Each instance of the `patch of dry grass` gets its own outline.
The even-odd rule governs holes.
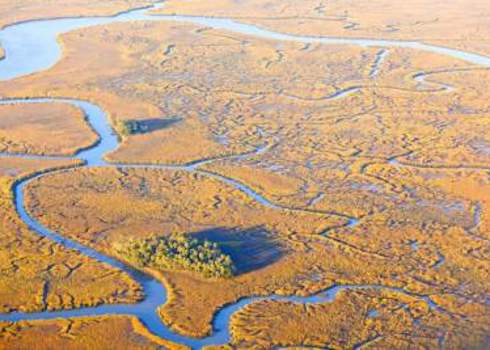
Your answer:
[[[42,163],[37,161],[2,158],[0,166],[0,224],[0,261],[1,265],[0,290],[0,312],[16,311],[36,311],[62,309],[96,305],[102,303],[111,303],[134,302],[142,297],[139,286],[124,273],[74,252],[65,249],[59,245],[42,238],[28,229],[18,217],[13,204],[12,185],[16,179],[45,169],[75,164],[64,161],[51,161]]]
[[[48,2],[41,0],[18,0],[14,1],[6,0],[0,0],[0,28],[14,23],[31,20],[50,18],[88,16],[106,16],[111,15],[133,8],[146,6],[154,2],[150,0],[116,0],[112,1],[104,0],[53,0]]]
[[[97,141],[97,136],[89,127],[82,111],[72,106],[61,103],[31,103],[25,104],[0,105],[0,152],[18,153],[44,155],[73,155],[79,150],[90,146]]]
[[[231,0],[220,0],[212,2],[169,0],[159,12],[169,14],[227,17],[235,18],[240,21],[286,33],[342,37],[417,40],[433,44],[452,47],[485,54],[490,53],[490,46],[487,39],[490,33],[490,25],[487,20],[490,9],[487,0],[459,0],[453,1],[413,0],[409,2],[384,0],[374,2],[367,0],[342,1],[338,0],[329,1],[305,0],[300,2],[292,0],[279,0],[267,1],[257,0],[238,2]]]
[[[116,316],[112,317],[91,317],[62,320],[38,321],[24,321],[16,323],[0,322],[0,349],[75,349],[79,350],[106,349],[156,349],[163,348],[171,350],[184,350],[185,348],[160,339],[148,333],[137,319],[123,316]]]

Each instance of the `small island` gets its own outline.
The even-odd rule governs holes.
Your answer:
[[[124,120],[117,123],[117,129],[120,134],[124,136],[128,136],[133,135],[150,133],[156,131],[164,129],[171,126],[176,123],[180,122],[183,119],[176,116],[165,118],[142,119],[136,120],[134,119]]]
[[[143,239],[133,239],[123,244],[119,244],[116,249],[124,258],[140,267],[147,267],[162,270],[184,270],[197,272],[208,278],[231,278],[235,273],[236,269],[230,256],[223,253],[217,243],[211,242],[207,240],[200,240],[182,235],[173,235],[166,237],[163,236]]]
[[[126,120],[119,123],[119,127],[118,128],[121,134],[125,136],[137,134],[141,134],[146,133],[150,130],[144,121],[134,120]]]

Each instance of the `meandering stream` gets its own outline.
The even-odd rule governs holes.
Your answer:
[[[46,311],[32,313],[14,312],[0,315],[0,321],[38,320],[103,315],[128,315],[138,317],[151,332],[163,338],[198,349],[204,346],[225,344],[230,341],[229,324],[232,315],[248,304],[263,300],[273,300],[303,303],[324,303],[333,301],[341,290],[371,289],[391,291],[418,299],[426,303],[428,307],[438,312],[447,312],[428,296],[415,293],[397,287],[380,285],[336,285],[310,297],[272,295],[268,296],[249,296],[219,310],[213,321],[213,332],[209,337],[198,339],[184,336],[175,332],[162,323],[156,310],[167,301],[166,289],[158,280],[127,265],[120,261],[58,234],[38,222],[27,210],[24,199],[25,189],[31,182],[56,173],[73,171],[74,168],[93,167],[150,168],[161,170],[177,170],[199,173],[213,178],[246,194],[262,205],[278,210],[302,211],[320,215],[333,215],[345,219],[345,226],[353,226],[358,223],[358,219],[341,213],[288,207],[276,204],[239,181],[200,169],[202,165],[224,158],[199,160],[183,166],[168,165],[118,164],[107,162],[103,157],[119,147],[119,141],[108,120],[106,113],[95,104],[75,99],[41,98],[28,99],[2,99],[0,104],[29,103],[62,103],[74,105],[84,112],[90,125],[99,137],[99,142],[71,157],[47,157],[22,154],[0,154],[0,157],[21,157],[33,159],[81,159],[85,164],[68,169],[50,171],[21,180],[14,185],[16,210],[21,218],[34,232],[66,247],[126,272],[143,287],[145,298],[138,304],[127,304],[103,305],[70,310]],[[247,35],[268,39],[309,43],[336,44],[385,47],[401,47],[429,51],[467,61],[474,64],[490,67],[490,58],[458,50],[408,41],[333,38],[291,35],[270,31],[251,25],[240,23],[229,19],[183,16],[148,15],[146,9],[138,9],[110,17],[76,18],[29,21],[9,26],[0,32],[0,41],[6,52],[6,58],[0,62],[0,80],[9,80],[48,69],[61,59],[61,49],[57,39],[60,34],[88,26],[138,20],[187,22]],[[229,157],[243,159],[268,151],[268,144],[246,153]],[[370,76],[376,77],[386,51],[380,51]],[[360,89],[352,88],[329,97],[333,99],[343,98]],[[425,73],[420,73],[413,77],[419,81],[424,79]],[[152,7],[163,6],[159,4]]]

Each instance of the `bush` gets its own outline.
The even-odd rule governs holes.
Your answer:
[[[121,121],[119,125],[119,129],[121,134],[126,136],[129,135],[138,134],[142,134],[148,132],[148,128],[145,122],[144,121],[132,120],[124,120],[126,121]]]
[[[229,278],[233,276],[236,270],[231,257],[223,253],[216,243],[194,239],[181,235],[173,235],[169,237],[158,237],[146,239],[135,239],[128,242],[117,247],[117,251],[129,261],[141,267],[149,267],[163,270],[180,269],[193,271],[201,273],[206,277],[225,278]]]

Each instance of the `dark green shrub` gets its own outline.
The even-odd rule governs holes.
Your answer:
[[[148,132],[148,128],[145,122],[144,121],[132,120],[124,120],[126,121],[121,121],[118,128],[121,134],[124,135],[142,134]]]

